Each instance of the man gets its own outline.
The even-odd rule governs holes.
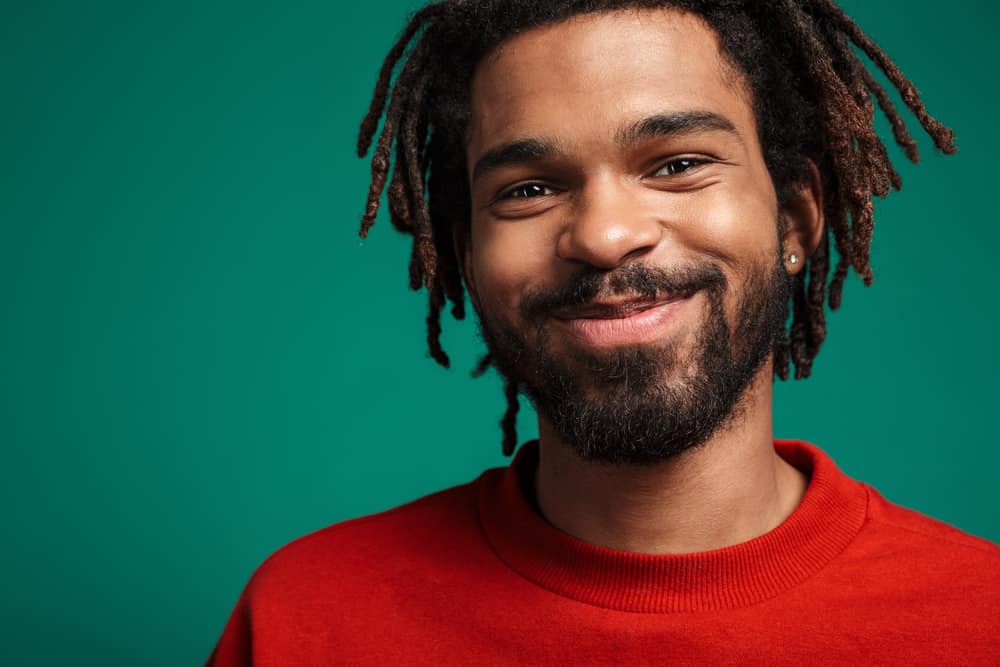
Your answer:
[[[242,595],[208,664],[996,664],[1000,658],[1000,548],[887,501],[877,491],[845,476],[819,448],[802,442],[772,440],[772,377],[806,377],[825,335],[824,302],[836,307],[849,269],[870,282],[871,199],[900,185],[884,146],[872,128],[875,101],[891,121],[897,143],[915,160],[916,146],[888,97],[851,48],[852,42],[883,70],[940,150],[953,152],[951,132],[928,115],[911,83],[830,0],[631,2],[450,1],[418,11],[385,61],[358,144],[365,155],[384,111],[362,234],[373,224],[386,187],[392,223],[414,236],[410,286],[429,291],[428,341],[433,358],[449,364],[438,341],[440,313],[448,301],[461,318],[467,291],[489,350],[480,370],[491,364],[506,378],[505,453],[514,452],[518,394],[525,393],[537,407],[540,438],[522,446],[510,467],[385,513],[331,526],[284,547],[260,566]]]

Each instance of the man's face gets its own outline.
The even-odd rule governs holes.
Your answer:
[[[473,81],[467,159],[471,189],[471,235],[465,251],[465,269],[486,341],[501,372],[517,380],[562,438],[586,458],[642,464],[665,459],[704,441],[724,422],[755,375],[771,372],[767,362],[774,338],[783,329],[789,289],[781,258],[776,197],[759,145],[750,97],[739,76],[724,63],[714,33],[696,17],[671,10],[646,10],[586,15],[516,35],[480,63]]]

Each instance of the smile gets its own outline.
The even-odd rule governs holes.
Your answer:
[[[568,330],[572,336],[591,346],[606,346],[650,343],[662,338],[689,297],[678,296],[667,300],[622,302],[617,304],[596,304],[569,312],[556,313],[555,319]]]

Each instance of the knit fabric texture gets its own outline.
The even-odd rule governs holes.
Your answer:
[[[748,542],[712,551],[677,555],[648,555],[604,549],[573,538],[548,524],[524,493],[539,461],[537,441],[524,444],[509,467],[488,470],[473,482],[442,491],[383,513],[336,524],[292,542],[269,557],[250,578],[207,664],[211,667],[246,665],[807,665],[838,664],[895,665],[1000,665],[1000,547],[884,499],[874,488],[847,477],[819,447],[799,441],[774,441],[777,453],[809,478],[808,488],[796,510],[775,529]]]

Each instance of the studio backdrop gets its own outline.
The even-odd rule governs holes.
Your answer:
[[[354,157],[356,132],[383,56],[416,4],[401,0],[275,2],[222,0],[6,3],[0,13],[3,101],[0,107],[0,428],[3,525],[0,663],[7,665],[195,665],[207,658],[246,579],[265,557],[291,539],[340,520],[385,509],[505,464],[498,424],[505,404],[494,373],[477,380],[468,376],[483,348],[474,323],[445,320],[443,341],[453,369],[439,368],[425,353],[425,295],[407,290],[409,238],[396,234],[383,216],[363,243],[356,232],[368,185],[369,164]],[[890,499],[997,542],[1000,538],[997,417],[996,275],[1000,222],[997,212],[997,25],[1000,9],[986,0],[941,4],[918,0],[844,0],[844,6],[914,80],[933,114],[955,130],[959,153],[944,157],[917,131],[923,162],[914,168],[892,144],[904,189],[877,204],[873,249],[874,285],[866,289],[852,276],[809,380],[778,384],[775,433],[821,445],[849,475],[871,483]],[[525,406],[519,424],[522,441],[535,435],[534,414]]]

